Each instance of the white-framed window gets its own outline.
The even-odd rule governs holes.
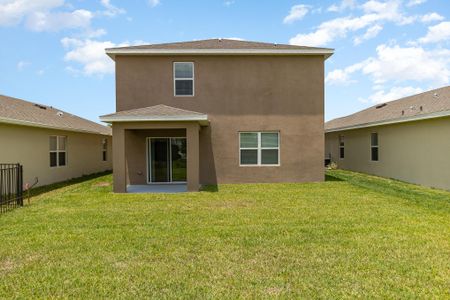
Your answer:
[[[371,161],[378,161],[379,159],[379,148],[378,133],[374,132],[372,133],[371,134]]]
[[[174,62],[173,65],[174,89],[174,96],[194,96],[194,62]]]
[[[280,166],[280,145],[279,132],[239,132],[239,156],[240,166]]]
[[[67,164],[67,137],[65,136],[51,136],[49,137],[50,159],[50,167],[59,167],[66,166]]]
[[[102,161],[107,161],[107,152],[108,144],[108,140],[107,138],[103,138],[102,141]]]
[[[343,135],[339,135],[339,157],[340,159],[344,159],[345,157],[345,142],[344,137]]]

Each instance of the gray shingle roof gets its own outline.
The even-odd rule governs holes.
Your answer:
[[[333,50],[329,48],[321,48],[301,46],[282,44],[247,41],[228,39],[207,39],[203,40],[170,43],[154,44],[144,45],[125,47],[109,48],[106,50],[115,49],[123,49],[121,50],[129,49],[127,50],[134,49],[136,50],[141,49],[263,49],[267,50],[274,49],[304,49],[327,50]]]
[[[450,86],[445,87],[429,91],[397,100],[388,102],[380,105],[376,105],[369,108],[350,115],[332,120],[325,123],[325,131],[344,129],[355,126],[366,127],[375,125],[378,123],[396,120],[399,122],[410,120],[415,117],[426,117],[435,113],[450,111]]]
[[[112,133],[110,128],[82,118],[52,107],[34,103],[23,100],[2,95],[0,95],[0,123],[5,123],[16,124],[35,127],[51,128],[56,129],[91,133],[109,135]]]
[[[207,115],[202,113],[186,110],[165,105],[160,104],[153,106],[123,111],[121,111],[111,114],[101,116],[100,119],[105,122],[130,121],[207,121]]]

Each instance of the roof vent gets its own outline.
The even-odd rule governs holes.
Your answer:
[[[439,98],[438,92],[437,94],[436,91],[433,95],[433,97],[437,99],[438,98]]]
[[[378,105],[377,104],[376,109],[379,109],[384,107],[388,104],[385,103],[383,103]]]
[[[222,42],[222,38],[219,38],[218,41],[221,42]]]
[[[273,44],[275,47],[279,45],[276,43]]]
[[[63,112],[59,111],[58,110],[57,114],[60,118],[61,117],[65,114]]]
[[[38,108],[46,110],[48,108],[46,106],[38,104],[34,104],[34,106],[38,107]]]

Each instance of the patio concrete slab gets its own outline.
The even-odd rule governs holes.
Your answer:
[[[130,193],[176,193],[187,192],[187,185],[185,184],[150,184],[148,185],[128,185],[127,188],[127,192]]]

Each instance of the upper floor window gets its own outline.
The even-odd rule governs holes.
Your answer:
[[[49,143],[50,141],[50,167],[53,167],[66,166],[66,162],[67,158],[66,156],[67,138],[66,136],[50,136]]]
[[[194,62],[174,62],[174,96],[194,96]]]
[[[102,139],[102,161],[107,161],[107,150],[108,146],[107,142],[108,142],[107,138],[103,138],[105,139]]]
[[[379,159],[379,148],[378,137],[378,133],[371,133],[371,160],[374,161],[378,161]]]
[[[240,132],[239,140],[240,148],[240,165],[243,166],[279,166],[279,132]]]
[[[339,135],[339,157],[340,159],[344,159],[345,155],[345,144],[344,137],[343,135]]]

